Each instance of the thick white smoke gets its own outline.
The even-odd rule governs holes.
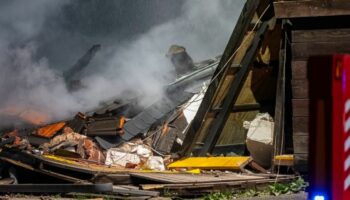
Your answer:
[[[149,28],[146,32],[122,41],[117,37],[109,36],[108,40],[104,38],[104,42],[108,41],[108,45],[102,43],[102,50],[97,53],[97,57],[91,64],[96,71],[90,69],[90,73],[86,73],[82,79],[85,89],[72,93],[68,93],[63,79],[60,75],[61,71],[46,57],[45,52],[38,53],[37,47],[41,45],[39,36],[44,34],[43,26],[55,15],[60,15],[62,7],[69,5],[72,1],[36,0],[26,1],[16,0],[0,6],[0,57],[0,112],[2,107],[15,106],[40,110],[48,113],[53,121],[67,117],[79,111],[86,111],[97,106],[100,101],[107,100],[114,97],[123,98],[123,92],[128,90],[145,95],[142,103],[149,104],[162,94],[162,88],[169,80],[170,74],[174,70],[165,55],[170,45],[175,44],[184,45],[195,61],[210,58],[222,53],[232,31],[243,6],[244,1],[218,0],[189,0],[184,2],[181,8],[181,14],[165,22]],[[138,14],[130,12],[130,15]],[[98,42],[98,38],[93,39]],[[81,56],[85,52],[80,52]]]

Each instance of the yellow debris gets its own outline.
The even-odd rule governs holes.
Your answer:
[[[142,170],[136,169],[120,169],[118,170],[113,171],[116,172],[127,172],[150,173],[159,173],[174,174],[185,173],[196,174],[200,174],[201,172],[201,170],[199,169],[195,169],[182,172],[176,171],[162,171],[150,170],[140,169]],[[48,159],[62,163],[78,166],[84,166],[92,169],[95,168],[94,165],[85,164],[77,162],[76,161],[67,159],[63,157],[52,155],[43,155],[44,158]],[[107,166],[101,165],[95,165],[101,170],[105,169],[112,170],[114,169],[112,168]]]
[[[49,159],[65,163],[71,164],[75,164],[75,162],[64,158],[52,155],[43,155],[44,157]]]
[[[188,173],[195,174],[200,174],[201,172],[201,170],[199,169],[191,169],[193,170],[189,170],[185,171]]]
[[[168,169],[186,168],[187,169],[203,169],[232,170],[239,170],[247,164],[251,159],[250,157],[189,157],[191,158],[186,158],[172,163],[168,165]]]
[[[282,160],[285,161],[294,161],[294,155],[278,155],[274,157],[275,161],[281,160],[282,162]]]
[[[274,157],[274,164],[280,166],[293,166],[294,164],[294,155],[278,155]]]

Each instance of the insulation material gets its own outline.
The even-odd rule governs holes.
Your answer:
[[[138,155],[130,153],[127,153],[121,152],[116,149],[111,149],[107,151],[106,162],[105,160],[105,165],[117,165],[125,167],[129,164],[139,165],[141,162],[141,160]]]
[[[244,127],[248,129],[246,144],[252,158],[260,165],[265,168],[269,168],[271,164],[273,151],[273,139],[274,123],[272,117],[267,113],[259,113],[253,121],[249,122],[245,121],[243,124]]]
[[[150,157],[152,155],[152,151],[144,146],[145,145],[137,145],[137,146],[133,148],[131,152],[134,153],[136,153],[138,156],[146,158]]]
[[[137,139],[132,142],[127,142],[122,145],[118,148],[112,148],[107,151],[107,153],[105,163],[107,165],[113,165],[122,166],[128,168],[138,168],[149,159],[153,155],[152,152],[149,147],[142,143],[144,141]]]
[[[144,167],[147,169],[152,170],[160,171],[164,171],[165,170],[164,161],[162,157],[158,156],[151,156],[147,161]]]

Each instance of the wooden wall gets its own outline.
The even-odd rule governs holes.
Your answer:
[[[291,69],[292,75],[291,83],[292,89],[292,107],[293,111],[292,115],[293,121],[293,137],[295,161],[295,166],[298,171],[303,172],[307,171],[309,133],[308,129],[309,117],[309,91],[308,68],[307,69],[308,60],[311,56],[322,55],[329,55],[337,53],[350,53],[350,29],[313,29],[309,30],[292,30],[292,44],[291,42],[292,53]],[[319,81],[324,81],[320,79]]]

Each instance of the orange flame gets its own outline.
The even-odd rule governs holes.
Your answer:
[[[58,123],[52,124],[38,129],[37,134],[39,136],[45,137],[47,138],[51,138],[53,136],[64,127],[66,123],[64,122],[60,122]]]
[[[28,123],[35,125],[42,125],[49,122],[51,120],[50,116],[42,112],[32,109],[19,106],[9,106],[2,109],[0,109],[0,115],[10,116],[12,117],[16,117],[25,122]]]

